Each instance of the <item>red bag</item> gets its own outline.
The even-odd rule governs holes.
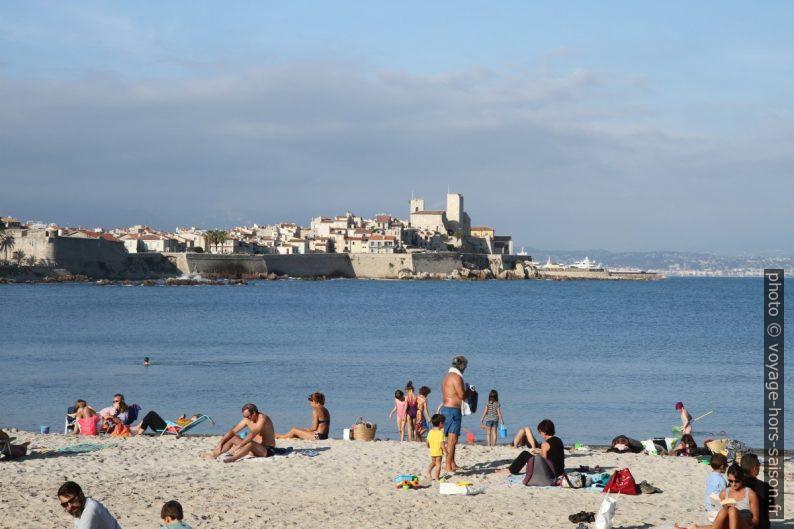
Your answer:
[[[604,488],[604,493],[618,493],[628,495],[637,495],[637,486],[633,477],[628,468],[625,468],[614,472]]]

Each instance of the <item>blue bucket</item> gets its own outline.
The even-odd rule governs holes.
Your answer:
[[[49,425],[40,425],[40,433],[43,434],[47,434],[50,432],[50,428]]]
[[[502,424],[499,429],[499,437],[504,439],[505,438],[507,437],[507,433],[508,433],[506,425]]]

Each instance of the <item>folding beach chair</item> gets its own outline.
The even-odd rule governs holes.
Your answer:
[[[67,413],[65,416],[64,431],[64,435],[74,432],[75,424],[75,418],[68,414],[73,414],[76,412],[76,408],[72,406],[67,408]]]
[[[198,425],[208,420],[213,424],[215,424],[209,415],[202,415],[189,423],[182,426],[174,422],[166,420],[167,427],[160,432],[160,435],[173,434],[178,438]]]

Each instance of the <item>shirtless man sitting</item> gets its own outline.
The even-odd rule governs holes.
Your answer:
[[[239,460],[250,453],[256,457],[271,457],[275,452],[275,437],[273,424],[269,416],[260,412],[254,404],[249,403],[242,406],[242,413],[243,419],[234,427],[225,433],[212,452],[204,454],[204,458],[216,458],[222,454],[228,452],[228,456],[222,461],[229,463]],[[247,436],[241,439],[237,434],[247,427],[249,431]]]
[[[452,360],[452,366],[442,380],[442,405],[439,412],[445,417],[444,430],[447,440],[447,456],[445,470],[453,472],[459,468],[455,460],[455,450],[461,430],[462,420],[461,406],[463,399],[467,398],[471,392],[465,387],[462,375],[467,366],[467,359],[463,356],[455,356]]]

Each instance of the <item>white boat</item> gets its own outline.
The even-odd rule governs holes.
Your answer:
[[[572,268],[587,270],[602,270],[605,268],[601,264],[591,260],[586,256],[583,260],[577,261],[568,266]]]

